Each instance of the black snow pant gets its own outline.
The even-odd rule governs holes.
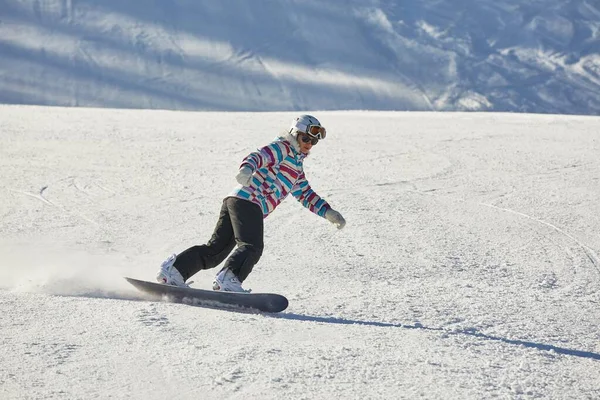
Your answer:
[[[229,256],[223,268],[229,268],[238,278],[242,282],[246,279],[262,255],[264,244],[263,240],[264,230],[262,209],[258,205],[246,200],[232,197],[224,198],[219,218],[212,236],[207,244],[194,246],[184,251],[177,256],[174,266],[181,274],[184,279],[188,279],[200,270],[215,268]],[[231,253],[236,245],[237,249]]]

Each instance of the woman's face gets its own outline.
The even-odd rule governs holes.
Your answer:
[[[309,153],[313,146],[311,139],[307,134],[299,132],[297,136],[297,140],[300,146],[300,149],[302,153],[307,154]]]

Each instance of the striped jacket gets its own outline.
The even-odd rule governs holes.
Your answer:
[[[228,197],[235,197],[248,200],[260,206],[265,218],[291,193],[301,204],[312,212],[322,217],[331,206],[313,190],[306,179],[303,168],[303,161],[306,155],[300,152],[294,138],[290,135],[279,138],[270,144],[261,148],[245,157],[240,167],[249,167],[254,171],[250,186],[238,185]]]

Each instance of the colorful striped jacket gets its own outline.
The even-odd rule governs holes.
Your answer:
[[[238,185],[228,197],[235,197],[248,200],[260,206],[265,218],[291,193],[301,204],[312,212],[322,217],[331,206],[313,190],[306,179],[303,168],[303,161],[306,155],[300,152],[295,140],[290,134],[279,138],[270,144],[261,148],[245,157],[240,167],[249,167],[254,171],[252,180],[249,186]]]

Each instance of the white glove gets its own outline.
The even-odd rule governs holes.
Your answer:
[[[328,221],[337,226],[338,230],[344,228],[346,222],[342,215],[338,212],[332,209],[330,209],[325,213],[325,217]]]
[[[245,166],[241,168],[236,176],[236,181],[240,184],[244,186],[249,186],[251,182],[253,173],[252,169],[249,167]]]

